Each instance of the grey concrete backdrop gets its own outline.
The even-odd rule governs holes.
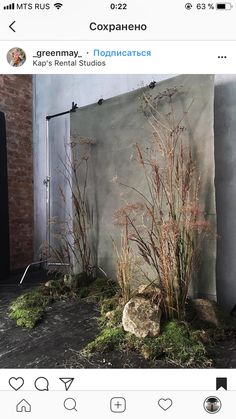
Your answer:
[[[150,83],[153,80],[159,81],[170,78],[170,75],[148,75],[56,75],[34,76],[33,82],[34,86],[34,115],[33,128],[34,150],[34,248],[35,261],[41,257],[42,249],[42,245],[46,240],[46,190],[43,182],[46,176],[46,116],[63,112],[70,109],[73,101],[77,103],[79,107],[95,103],[101,98],[106,99],[133,90]],[[63,203],[59,192],[59,188],[64,186],[63,176],[57,175],[63,170],[60,161],[64,159],[65,144],[70,140],[70,116],[66,115],[50,120],[49,125],[51,164],[51,187],[52,191],[51,208],[51,218],[63,219],[63,216],[70,211],[70,202],[68,201],[66,207]],[[55,232],[53,224],[51,225],[52,235],[52,240]]]
[[[167,79],[172,75],[151,75],[47,75],[34,77],[34,134],[35,216],[34,248],[35,260],[39,258],[39,247],[46,237],[45,210],[46,205],[45,198],[45,187],[42,182],[46,175],[45,156],[45,116],[66,110],[70,108],[72,101],[76,101],[80,107],[97,102],[102,96],[106,99],[138,88],[154,80],[159,81]],[[216,175],[216,195],[218,228],[217,271],[217,299],[230,310],[236,302],[236,184],[236,167],[234,163],[236,159],[236,75],[216,75],[215,80],[215,153]],[[70,126],[68,117],[60,117],[54,127],[55,131],[54,137],[62,144],[65,138],[69,138]]]
[[[71,114],[71,133],[78,132],[78,138],[88,138],[95,142],[91,147],[90,174],[89,183],[90,187],[89,202],[93,209],[97,221],[93,237],[97,239],[96,259],[103,270],[112,278],[116,278],[116,255],[112,246],[112,238],[119,247],[121,230],[114,223],[114,213],[124,205],[142,201],[139,195],[131,189],[122,187],[111,181],[116,177],[122,183],[138,189],[149,198],[146,179],[140,165],[135,158],[134,144],[138,143],[143,150],[150,146],[153,139],[153,130],[142,110],[142,94],[154,98],[168,89],[177,87],[178,91],[172,98],[174,116],[176,121],[182,120],[182,124],[186,129],[181,137],[184,144],[191,147],[197,170],[197,176],[201,177],[200,195],[199,199],[201,208],[211,224],[212,234],[201,247],[200,266],[192,291],[196,297],[201,296],[213,299],[216,294],[215,276],[216,254],[216,220],[214,179],[215,175],[213,122],[214,96],[214,77],[207,75],[185,75],[175,77],[159,83],[152,89],[147,87],[106,100],[101,106],[95,104],[80,108],[77,112]],[[168,115],[172,110],[166,97],[159,103],[158,110],[162,115]],[[83,146],[76,147],[77,159],[83,154]],[[137,271],[135,281],[144,283],[143,276]],[[149,280],[156,280],[156,273],[149,270]]]

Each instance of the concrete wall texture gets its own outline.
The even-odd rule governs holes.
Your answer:
[[[26,266],[33,258],[33,176],[32,135],[32,77],[27,75],[0,75],[0,111],[5,112],[6,122],[7,156],[8,172],[9,213],[10,233],[10,266],[11,270],[16,270]]]
[[[35,260],[39,255],[39,246],[46,238],[45,205],[45,189],[43,182],[45,175],[45,115],[70,109],[72,101],[77,102],[80,107],[96,102],[102,97],[106,99],[141,87],[153,80],[159,81],[168,79],[171,75],[153,75],[82,75],[34,76],[34,165],[35,187],[35,205],[34,209],[35,221],[35,238],[34,242]],[[215,153],[216,175],[215,179],[218,229],[217,256],[217,300],[229,309],[236,303],[236,221],[235,217],[236,209],[236,167],[234,163],[236,156],[236,120],[235,116],[236,106],[236,75],[222,75],[215,78]],[[58,124],[54,123],[54,138],[63,143],[69,136],[70,126],[68,116],[57,119]]]
[[[152,147],[154,118],[148,118],[153,122],[152,127],[141,109],[144,105],[141,99],[143,94],[153,97],[153,103],[156,104],[155,98],[167,90],[177,88],[178,92],[172,97],[172,107],[166,97],[158,101],[158,111],[163,117],[156,116],[162,124],[168,127],[159,131],[162,138],[168,135],[168,129],[173,128],[173,125],[166,116],[173,110],[176,122],[182,120],[182,125],[186,128],[180,137],[184,144],[191,147],[196,164],[197,176],[201,176],[199,203],[214,233],[202,244],[198,274],[193,282],[192,294],[196,297],[203,296],[209,298],[214,298],[216,294],[215,286],[216,230],[215,192],[214,183],[215,172],[214,157],[213,111],[214,89],[214,77],[209,75],[183,75],[158,83],[152,90],[148,87],[115,97],[105,101],[101,106],[95,104],[81,108],[71,115],[71,133],[78,132],[78,143],[80,138],[89,138],[95,142],[91,147],[91,157],[89,161],[89,180],[88,203],[95,219],[91,244],[97,243],[95,252],[98,265],[112,278],[116,278],[116,255],[112,247],[112,238],[119,247],[121,230],[114,223],[114,213],[126,204],[145,202],[139,194],[131,189],[122,187],[111,181],[117,177],[119,182],[139,190],[151,201],[144,172],[136,159],[134,144],[138,143],[145,154],[146,149]],[[156,273],[151,270],[144,264],[141,269],[147,270],[150,281],[156,281]],[[74,151],[76,162],[83,153],[84,146],[79,145]],[[136,272],[135,282],[143,283],[145,279],[141,272]],[[163,212],[165,212],[165,199],[163,199]],[[143,222],[138,218],[137,224]],[[82,177],[80,169],[78,176]],[[162,159],[159,164],[162,168]]]
[[[126,92],[131,91],[148,84],[153,80],[159,81],[170,78],[170,75],[148,75],[58,75],[34,76],[34,177],[35,181],[34,232],[35,237],[34,244],[34,252],[36,261],[41,255],[40,247],[46,239],[46,194],[43,182],[46,176],[46,164],[45,145],[46,123],[45,117],[52,114],[56,114],[70,109],[73,101],[77,103],[79,107],[98,102],[100,98],[106,99]],[[60,161],[60,156],[64,149],[64,143],[70,139],[70,116],[66,115],[55,119],[52,119],[49,124],[50,144],[53,158],[52,173],[52,189],[55,188],[58,181],[55,177],[58,176],[59,169],[56,162]],[[61,208],[61,198],[55,199],[52,203],[52,216],[55,216],[55,208],[60,208],[59,215],[65,212],[66,208]],[[58,155],[56,159],[55,152]]]

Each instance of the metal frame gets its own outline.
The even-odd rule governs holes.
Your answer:
[[[51,163],[50,159],[49,138],[49,122],[51,119],[66,115],[76,111],[79,108],[75,102],[72,102],[72,106],[70,110],[60,113],[46,116],[46,176],[43,182],[46,188],[46,234],[47,252],[46,259],[34,262],[33,262],[27,266],[20,280],[19,284],[20,286],[23,282],[31,266],[38,265],[45,263],[46,267],[53,266],[67,266],[69,265],[57,262],[49,262],[50,255],[51,235],[49,224],[51,215],[50,205],[51,191]]]

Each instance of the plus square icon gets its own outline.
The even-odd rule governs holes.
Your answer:
[[[120,397],[115,397],[111,399],[110,404],[110,408],[113,413],[121,413],[125,412],[126,408],[126,400],[124,398]]]

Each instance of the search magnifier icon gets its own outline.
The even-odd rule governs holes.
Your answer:
[[[76,404],[76,403],[75,399],[71,398],[68,398],[64,400],[64,405],[65,409],[70,411],[74,410],[77,411]]]

